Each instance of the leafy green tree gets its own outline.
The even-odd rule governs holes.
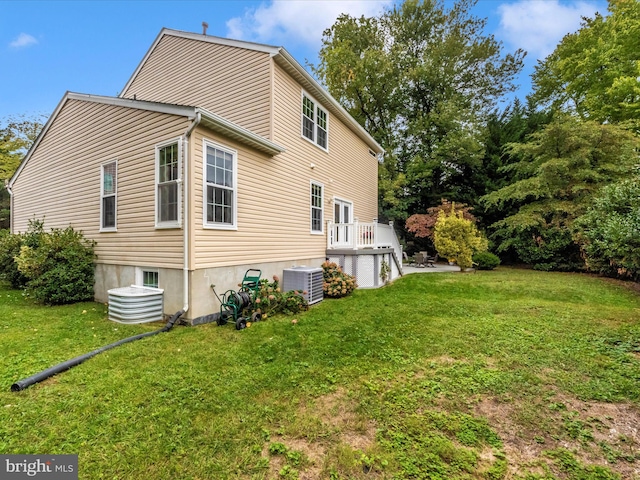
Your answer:
[[[578,230],[578,237],[581,241],[589,270],[611,276],[640,280],[640,176],[636,175],[632,178],[618,182],[603,188],[585,214],[576,220],[576,226]]]
[[[482,121],[502,95],[514,89],[512,80],[522,67],[523,51],[502,56],[502,45],[491,36],[482,34],[487,21],[470,15],[474,0],[461,0],[446,11],[441,0],[407,0],[375,18],[340,16],[334,25],[324,33],[319,65],[313,70],[330,92],[374,137],[386,150],[385,161],[380,170],[380,207],[383,216],[395,219],[405,219],[408,214],[426,210],[444,197],[469,202],[475,195],[462,180],[468,178],[481,161],[483,151],[482,138]]]
[[[0,128],[0,229],[9,228],[10,216],[10,200],[9,195],[5,187],[5,183],[9,180],[19,165],[22,159],[35,140],[43,125],[44,117],[38,116],[32,119],[21,118],[19,119],[8,119],[3,128]]]
[[[636,130],[640,129],[640,5],[637,0],[609,0],[610,16],[597,15],[591,19],[585,19],[579,31],[565,36],[553,53],[538,65],[533,76],[534,91],[532,99],[538,104],[552,106],[557,109],[574,111],[584,118],[610,123],[629,122]]]
[[[578,246],[574,241],[572,233],[574,220],[585,212],[595,194],[601,187],[630,175],[638,161],[637,153],[638,139],[628,131],[614,125],[604,125],[591,121],[582,121],[574,117],[564,116],[558,118],[541,130],[531,135],[526,143],[510,145],[510,153],[519,157],[521,161],[514,165],[514,182],[483,197],[483,201],[487,207],[497,207],[503,210],[511,209],[514,213],[492,225],[492,239],[498,244],[497,251],[503,252],[513,248],[522,262],[533,264],[535,268],[548,269],[575,270],[582,267],[583,263]]]
[[[473,262],[472,258],[475,253],[487,250],[487,241],[481,234],[471,220],[465,219],[462,211],[458,211],[454,208],[449,212],[441,211],[436,222],[434,230],[434,244],[439,256],[455,261],[463,270],[472,266]]]
[[[484,141],[485,148],[481,166],[474,171],[466,180],[477,196],[475,202],[471,204],[482,225],[486,227],[516,212],[508,209],[504,210],[495,206],[488,208],[482,203],[478,201],[480,197],[513,183],[515,177],[514,166],[520,159],[512,154],[508,146],[514,143],[523,143],[530,134],[534,133],[550,122],[552,117],[551,111],[540,111],[529,101],[525,106],[517,99],[502,112],[494,111],[487,120]]]

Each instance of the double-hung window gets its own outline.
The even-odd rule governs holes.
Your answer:
[[[311,233],[323,233],[323,185],[316,182],[311,182],[310,200],[311,206]]]
[[[302,98],[302,136],[314,143],[323,149],[328,150],[328,113],[323,109],[309,96],[303,93]]]
[[[156,146],[156,227],[180,227],[180,186],[181,150],[179,141],[175,140],[174,141]]]
[[[204,170],[203,175],[205,179],[204,186],[204,225],[207,227],[223,229],[235,229],[237,217],[237,152],[205,140],[203,153],[204,161]]]
[[[117,196],[117,161],[111,161],[101,166],[101,201],[100,214],[101,220],[100,227],[100,231],[116,231],[116,218]]]

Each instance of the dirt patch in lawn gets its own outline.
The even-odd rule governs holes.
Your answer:
[[[329,457],[359,455],[373,445],[375,441],[376,423],[358,414],[355,409],[358,403],[350,399],[345,389],[339,389],[334,392],[311,400],[308,404],[300,406],[296,415],[304,425],[314,425],[306,431],[303,427],[286,434],[272,435],[269,443],[265,445],[262,453],[263,457],[269,458],[269,478],[278,478],[283,468],[297,469],[300,480],[314,480],[326,477],[326,468]],[[269,446],[275,443],[282,443],[286,448],[288,453],[274,455],[269,452]],[[302,453],[302,460],[296,465],[296,452]],[[366,478],[375,478],[372,471]],[[356,475],[349,478],[360,478]]]
[[[605,467],[621,475],[622,479],[640,479],[640,410],[633,405],[596,402],[586,402],[564,395],[557,394],[546,404],[538,407],[549,410],[544,414],[545,420],[541,425],[529,424],[523,416],[523,409],[515,402],[504,403],[492,398],[483,398],[476,405],[474,414],[485,417],[504,443],[504,450],[509,463],[507,478],[528,474],[543,474],[546,468],[559,475],[552,458],[544,452],[562,449],[571,452],[579,462],[585,465],[597,465]]]

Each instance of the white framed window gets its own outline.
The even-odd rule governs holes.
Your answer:
[[[328,113],[310,96],[303,92],[302,97],[301,132],[303,137],[315,144],[321,148],[328,151],[328,139],[329,117]]]
[[[135,284],[141,286],[148,287],[159,288],[159,271],[157,268],[141,267],[136,267],[136,279]]]
[[[181,226],[181,163],[182,151],[180,138],[156,145],[156,228],[176,228]]]
[[[203,226],[209,228],[233,230],[237,229],[237,151],[204,139],[203,144],[203,185],[204,189],[203,196]]]
[[[322,184],[317,182],[311,181],[310,188],[310,210],[311,232],[313,234],[324,234],[323,205],[323,198],[324,188]]]
[[[117,160],[113,160],[101,165],[101,193],[100,216],[100,232],[116,231],[117,227],[116,218],[117,220]]]

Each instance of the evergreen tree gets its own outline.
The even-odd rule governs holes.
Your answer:
[[[331,93],[374,137],[386,150],[385,161],[380,170],[380,207],[382,216],[404,220],[409,214],[423,212],[444,198],[470,203],[476,195],[467,179],[481,163],[483,154],[483,121],[503,94],[514,90],[513,79],[522,67],[523,51],[502,55],[502,46],[493,36],[482,34],[487,21],[470,15],[474,0],[460,0],[447,11],[439,0],[407,0],[375,18],[341,16],[331,28],[325,31],[319,64],[314,71]]]

